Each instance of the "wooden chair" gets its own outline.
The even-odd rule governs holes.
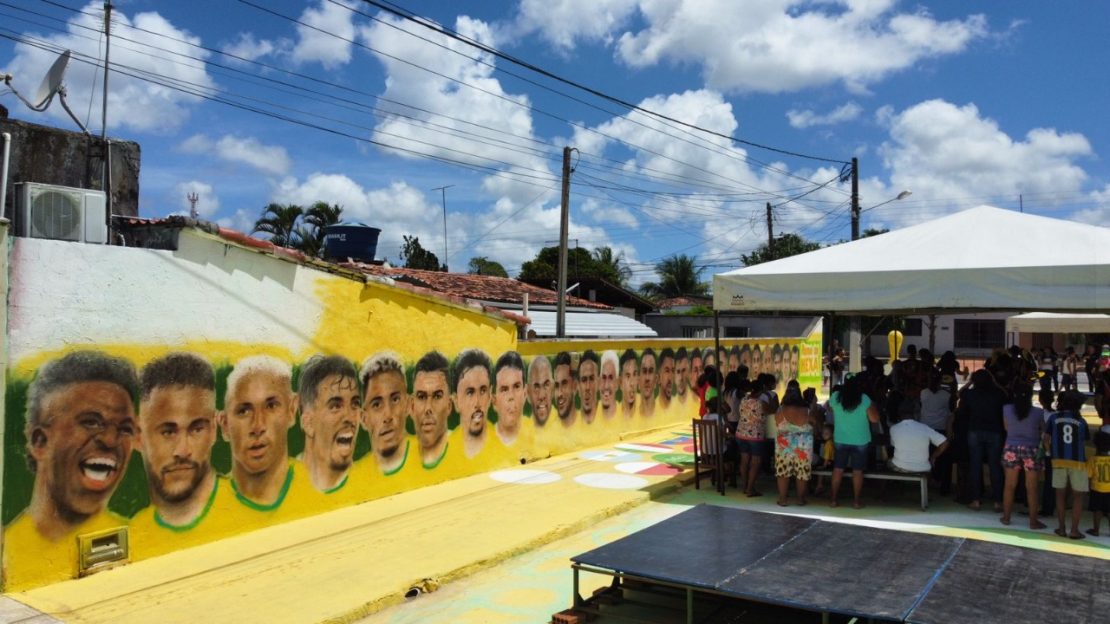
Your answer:
[[[725,458],[726,446],[727,441],[722,432],[721,424],[718,420],[694,419],[692,423],[694,450],[695,488],[700,490],[700,478],[703,473],[709,473],[719,492],[725,494],[726,474],[725,467],[728,462]]]

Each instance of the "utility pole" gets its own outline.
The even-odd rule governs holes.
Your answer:
[[[862,342],[861,333],[861,317],[857,314],[853,314],[850,318],[849,341],[849,362],[848,371],[856,373],[862,370],[861,351]],[[860,229],[859,179],[858,158],[853,157],[851,161],[851,239],[854,241],[859,239]]]
[[[443,267],[446,272],[448,269],[448,244],[447,223],[446,206],[445,193],[446,189],[453,187],[455,185],[447,185],[434,188],[430,190],[440,190],[443,213],[444,245]]]
[[[102,97],[102,140],[106,140],[108,94],[109,80],[110,25],[111,14],[113,7],[111,0],[107,0],[104,4],[104,23],[105,45],[104,74],[104,85]]]
[[[769,258],[773,252],[774,241],[773,232],[773,214],[772,212],[773,208],[771,202],[766,202],[766,215],[768,238],[768,253]]]
[[[566,337],[565,317],[566,311],[566,292],[569,226],[569,200],[571,168],[570,159],[572,148],[568,146],[564,148],[563,155],[559,249],[558,260],[556,337],[561,339]]]
[[[198,216],[197,207],[197,203],[199,199],[199,195],[195,192],[187,194],[187,198],[190,203],[190,217],[195,220]]]
[[[859,192],[859,182],[858,161],[858,157],[853,157],[851,161],[851,240],[859,240],[860,215]]]
[[[104,82],[102,98],[102,141],[104,152],[102,187],[105,192],[106,214],[106,230],[108,234],[108,244],[113,244],[114,223],[112,218],[113,212],[113,197],[111,180],[112,172],[111,143],[107,138],[107,113],[110,66],[109,62],[110,42],[110,31],[111,13],[113,8],[111,0],[106,0],[104,4],[104,23],[105,45],[104,74]]]

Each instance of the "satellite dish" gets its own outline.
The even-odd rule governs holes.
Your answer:
[[[34,100],[39,108],[32,106],[32,109],[42,111],[47,107],[54,96],[62,86],[62,82],[71,54],[70,50],[66,50],[56,59],[43,79]]]
[[[35,96],[35,102],[29,101],[14,88],[11,83],[13,76],[9,74],[3,76],[4,82],[19,99],[30,108],[37,112],[43,112],[48,108],[55,95],[58,95],[64,109],[74,122],[88,135],[88,131],[85,126],[69,108],[66,102],[66,91],[63,80],[66,69],[71,56],[71,50],[65,50],[54,62],[43,79]]]

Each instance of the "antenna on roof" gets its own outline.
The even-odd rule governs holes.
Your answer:
[[[57,94],[64,109],[71,118],[85,134],[89,134],[87,129],[67,105],[66,98],[66,90],[63,80],[71,54],[71,50],[66,50],[56,59],[42,80],[33,100],[29,100],[17,91],[11,83],[13,76],[9,74],[3,75],[4,82],[21,101],[33,111],[42,112],[46,110]]]

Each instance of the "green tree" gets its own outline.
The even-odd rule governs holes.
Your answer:
[[[293,204],[284,205],[276,203],[271,203],[264,208],[260,217],[255,223],[252,233],[260,233],[269,234],[268,239],[275,245],[283,247],[298,247],[301,235],[298,229],[300,218],[304,212],[300,206]]]
[[[473,274],[502,277],[508,278],[508,274],[503,265],[484,256],[472,257],[468,265],[468,272]]]
[[[576,279],[584,277],[594,277],[603,279],[614,284],[622,283],[620,273],[614,266],[597,261],[591,252],[583,248],[574,247],[568,249],[567,273],[569,279]],[[558,255],[558,246],[542,248],[535,258],[522,264],[519,280],[527,282],[546,284],[557,279]]]
[[[328,204],[322,201],[317,201],[304,212],[301,229],[301,242],[300,249],[308,255],[317,256],[322,255],[326,227],[340,223],[343,208],[337,204]]]
[[[741,255],[741,259],[745,266],[749,266],[780,259],[816,250],[822,248],[819,243],[808,241],[796,234],[784,234],[775,240],[772,249],[765,243],[761,245],[750,254]]]
[[[861,238],[865,238],[882,234],[886,233],[890,231],[888,228],[879,229],[875,228],[867,228],[861,233]]]
[[[660,277],[660,282],[647,282],[641,285],[640,291],[647,297],[659,299],[683,296],[706,296],[709,291],[709,285],[701,280],[701,274],[704,269],[696,266],[695,258],[681,254],[665,258],[656,264],[655,268]]]
[[[624,252],[614,253],[614,250],[608,246],[595,248],[590,254],[598,267],[617,276],[616,284],[622,286],[627,286],[628,282],[632,275],[630,267],[626,264],[625,259]]]
[[[438,258],[434,253],[422,247],[417,236],[412,236],[404,235],[401,253],[401,259],[405,268],[421,269],[435,271],[446,271],[446,266],[440,265]]]

